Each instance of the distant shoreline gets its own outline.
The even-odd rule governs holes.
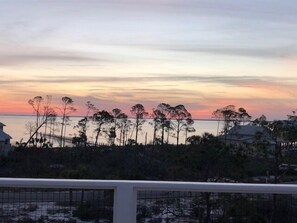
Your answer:
[[[7,116],[5,117],[9,116],[13,117],[16,116],[23,117],[21,116],[26,117],[35,117],[35,115],[33,114],[0,114],[0,116]],[[222,120],[215,119],[209,118],[204,118],[206,119],[200,118],[192,118],[192,120],[201,121],[224,121]],[[75,116],[71,116],[69,117],[78,118],[82,118],[85,116],[77,116],[73,115]],[[127,117],[130,119],[136,119],[133,117]],[[149,119],[153,119],[151,118],[143,118],[149,120]],[[56,117],[60,117],[62,116],[58,116]]]

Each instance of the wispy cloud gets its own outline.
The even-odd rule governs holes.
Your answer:
[[[296,7],[296,5],[291,2],[282,2],[275,0],[265,0],[260,2],[255,0],[244,2],[240,1],[240,2],[229,0],[153,0],[149,1],[141,0],[109,0],[107,1],[100,1],[113,6],[125,7],[134,9],[133,7],[140,9],[158,9],[164,10],[175,13],[180,12],[190,12],[211,15],[212,14],[218,16],[234,16],[236,15],[244,18],[248,16],[249,19],[259,20],[259,18],[265,18],[265,17],[278,15],[284,17],[287,15],[279,12],[285,10],[288,12],[293,12]],[[269,4],[269,7],[266,6]]]
[[[82,53],[67,51],[41,50],[37,51],[33,49],[26,49],[29,51],[23,50],[22,52],[10,53],[0,53],[0,66],[10,66],[26,64],[31,64],[43,62],[47,63],[56,62],[61,62],[66,64],[70,62],[80,64],[84,64],[88,63],[100,65],[100,63],[111,61],[106,57],[101,57],[93,55],[94,56],[84,53]]]
[[[59,61],[63,62],[67,61],[78,62],[86,61],[97,62],[100,60],[93,58],[75,55],[73,55],[62,53],[57,53],[55,54],[46,54],[48,55],[42,54],[27,54],[19,55],[21,54],[8,56],[9,55],[1,56],[0,57],[0,65],[4,66],[7,65],[15,65],[29,63],[44,62]]]
[[[297,48],[294,46],[272,47],[252,47],[236,46],[230,47],[224,46],[218,47],[220,46],[209,46],[205,47],[201,46],[195,46],[195,44],[193,45],[187,45],[167,46],[169,47],[163,46],[159,48],[163,49],[162,48],[166,50],[183,52],[196,53],[206,53],[216,55],[239,56],[250,57],[269,58],[267,59],[276,58],[288,58],[297,55]]]
[[[237,1],[231,0],[113,0],[91,1],[71,1],[65,0],[40,2],[32,0],[21,3],[17,0],[1,2],[0,15],[0,77],[1,95],[11,95],[8,101],[26,101],[36,95],[53,93],[57,97],[67,94],[77,98],[79,104],[83,104],[83,100],[88,98],[96,100],[104,105],[124,107],[133,103],[142,102],[153,106],[162,101],[174,104],[185,103],[195,109],[209,110],[232,103],[250,107],[256,110],[265,106],[272,110],[279,104],[286,109],[296,103],[297,78],[292,76],[296,66],[287,63],[297,57],[297,24],[297,3],[292,1],[264,0]],[[219,66],[214,62],[219,61]]]
[[[237,86],[258,86],[267,84],[268,85],[278,85],[282,84],[295,86],[297,83],[297,77],[286,77],[264,76],[243,75],[239,76],[223,75],[203,75],[199,74],[195,75],[167,74],[151,74],[147,75],[143,74],[138,76],[108,76],[72,75],[74,76],[66,75],[46,75],[35,77],[22,77],[12,78],[5,75],[0,76],[2,80],[0,84],[11,83],[78,83],[140,83],[138,84],[165,82],[165,86],[175,86],[182,82],[201,83],[213,83]],[[167,84],[172,81],[176,84]],[[158,84],[156,87],[160,87]]]

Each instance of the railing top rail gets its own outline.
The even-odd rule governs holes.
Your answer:
[[[259,193],[292,194],[297,194],[297,185],[289,184],[257,184],[235,183],[221,183],[199,182],[164,181],[144,181],[122,180],[88,180],[66,179],[47,179],[25,178],[0,178],[0,187],[36,188],[45,188],[68,189],[116,189],[122,186],[132,188],[138,191],[145,190],[175,191],[217,192],[234,193]]]

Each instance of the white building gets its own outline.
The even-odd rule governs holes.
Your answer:
[[[0,155],[7,155],[8,152],[11,151],[12,147],[11,149],[11,144],[10,142],[11,136],[4,132],[4,126],[6,126],[6,125],[0,122]]]

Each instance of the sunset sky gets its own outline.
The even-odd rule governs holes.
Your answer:
[[[85,114],[85,104],[88,100],[92,102],[100,109],[110,110],[116,107],[128,112],[133,104],[142,103],[149,111],[163,101],[172,105],[183,104],[197,118],[210,118],[213,110],[231,104],[245,108],[255,118],[264,113],[269,119],[284,118],[297,108],[297,2],[293,0],[282,1],[274,0],[118,0],[0,0],[0,114],[29,114],[33,112],[27,101],[37,95],[52,95],[54,106],[58,106],[63,96],[70,96],[78,109],[76,115]]]

